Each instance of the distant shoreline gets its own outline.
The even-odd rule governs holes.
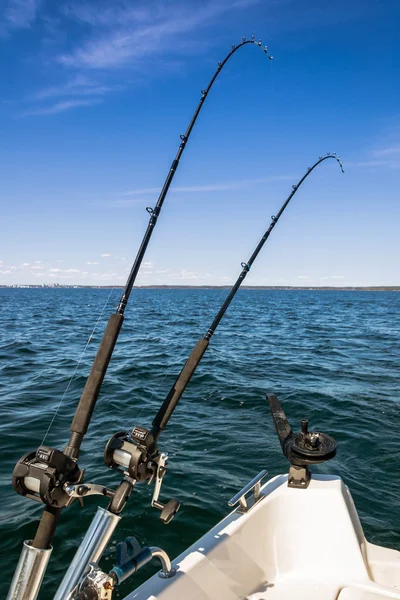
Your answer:
[[[400,292],[400,285],[398,286],[345,286],[341,287],[327,286],[241,286],[241,290],[256,290],[297,291],[393,291]],[[63,285],[59,284],[49,285],[0,285],[0,289],[114,289],[124,289],[124,286],[100,285]],[[232,289],[230,285],[213,286],[211,285],[196,286],[186,285],[150,285],[146,286],[135,286],[136,289],[150,289],[173,290],[182,289],[205,290],[211,289],[224,290]]]

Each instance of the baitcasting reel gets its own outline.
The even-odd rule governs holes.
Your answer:
[[[155,480],[155,486],[151,505],[161,511],[160,519],[166,524],[170,522],[179,510],[181,504],[173,498],[165,505],[158,501],[163,478],[166,472],[167,464],[167,454],[160,453],[152,432],[136,425],[131,432],[122,431],[112,436],[105,447],[104,460],[107,466],[122,473],[130,480],[141,482],[147,480],[149,485]]]
[[[288,486],[303,489],[307,488],[311,479],[311,474],[308,468],[309,464],[320,464],[333,458],[336,454],[336,442],[332,437],[327,434],[318,432],[308,432],[308,419],[302,419],[301,424],[301,430],[298,434],[293,432],[281,405],[277,397],[273,394],[267,394],[267,398],[283,453],[291,464],[289,472],[288,482]]]
[[[12,484],[16,492],[21,495],[55,508],[61,508],[70,504],[74,499],[65,489],[66,485],[79,483],[83,479],[84,472],[80,470],[76,462],[60,450],[41,445],[36,451],[28,453],[19,460],[14,469],[12,479]]]

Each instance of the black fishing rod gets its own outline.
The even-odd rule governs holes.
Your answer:
[[[45,504],[45,508],[34,539],[30,544],[34,549],[49,549],[62,508],[69,505],[74,499],[65,491],[69,484],[74,485],[82,484],[84,473],[77,465],[81,445],[88,428],[93,412],[124,318],[124,313],[134,284],[162,207],[183,153],[206,98],[219,74],[231,57],[242,47],[248,44],[257,45],[271,59],[266,46],[262,46],[261,40],[256,40],[254,36],[250,39],[243,38],[240,44],[234,45],[223,61],[219,62],[216,70],[207,87],[201,91],[201,98],[185,133],[180,136],[181,142],[166,178],[155,207],[146,209],[150,215],[149,222],[115,313],[111,314],[79,402],[70,428],[71,434],[67,445],[63,451],[41,445],[37,451],[26,454],[17,464],[13,473],[13,486],[18,493]],[[126,498],[132,490],[122,486],[120,491],[114,493],[104,488],[106,495]],[[119,510],[123,503],[116,500],[114,506]]]
[[[151,432],[155,440],[157,440],[161,432],[166,426],[182,395],[185,390],[209,344],[210,340],[224,315],[258,255],[284,211],[301,185],[316,167],[324,161],[328,159],[336,159],[343,173],[343,165],[339,157],[330,153],[323,157],[319,157],[318,161],[311,167],[307,171],[297,184],[292,186],[292,191],[276,215],[272,215],[270,225],[258,244],[248,261],[241,263],[242,271],[234,284],[206,333],[196,344],[182,370],[171,388],[153,421]]]

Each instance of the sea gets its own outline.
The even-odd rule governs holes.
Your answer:
[[[137,483],[101,564],[109,571],[115,559],[115,544],[133,534],[142,545],[161,546],[173,559],[228,513],[227,501],[263,468],[272,476],[289,470],[281,451],[265,397],[271,391],[279,397],[294,431],[300,428],[300,419],[309,418],[310,428],[328,433],[336,439],[339,451],[333,460],[313,468],[314,472],[339,474],[350,488],[368,541],[400,550],[400,293],[386,291],[240,290],[212,339],[211,343],[159,442],[160,450],[169,454],[169,467],[161,490],[161,501],[177,498],[183,505],[174,520],[166,526],[159,520],[160,512],[150,506],[152,486]],[[16,461],[42,443],[62,449],[68,440],[70,424],[108,318],[118,303],[120,289],[0,289],[0,544],[3,590],[7,590],[24,540],[33,538],[43,506],[15,493],[10,483]],[[222,289],[134,289],[119,339],[82,450],[79,465],[86,470],[86,480],[116,488],[122,476],[107,468],[102,460],[105,444],[114,433],[138,426],[148,427],[194,346],[205,333],[228,292]],[[62,512],[40,600],[51,599],[99,504],[105,507],[106,499],[94,495],[86,500],[83,508],[76,502]],[[160,568],[154,561],[121,586],[114,598],[122,598]]]

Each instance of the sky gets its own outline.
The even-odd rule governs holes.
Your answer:
[[[334,160],[324,161],[307,179],[280,221],[246,279],[248,285],[340,286],[400,285],[400,200],[400,47],[398,43],[399,1],[253,0],[129,0],[2,0],[0,7],[0,131],[0,207],[1,211],[0,284],[36,284],[123,285],[148,223],[146,207],[154,205],[200,95],[232,44],[255,35],[274,57],[272,61],[255,45],[247,45],[237,51],[222,71],[205,102],[164,205],[137,280],[137,285],[226,285],[233,282],[291,189],[319,156],[335,151],[344,162],[344,175]]]

